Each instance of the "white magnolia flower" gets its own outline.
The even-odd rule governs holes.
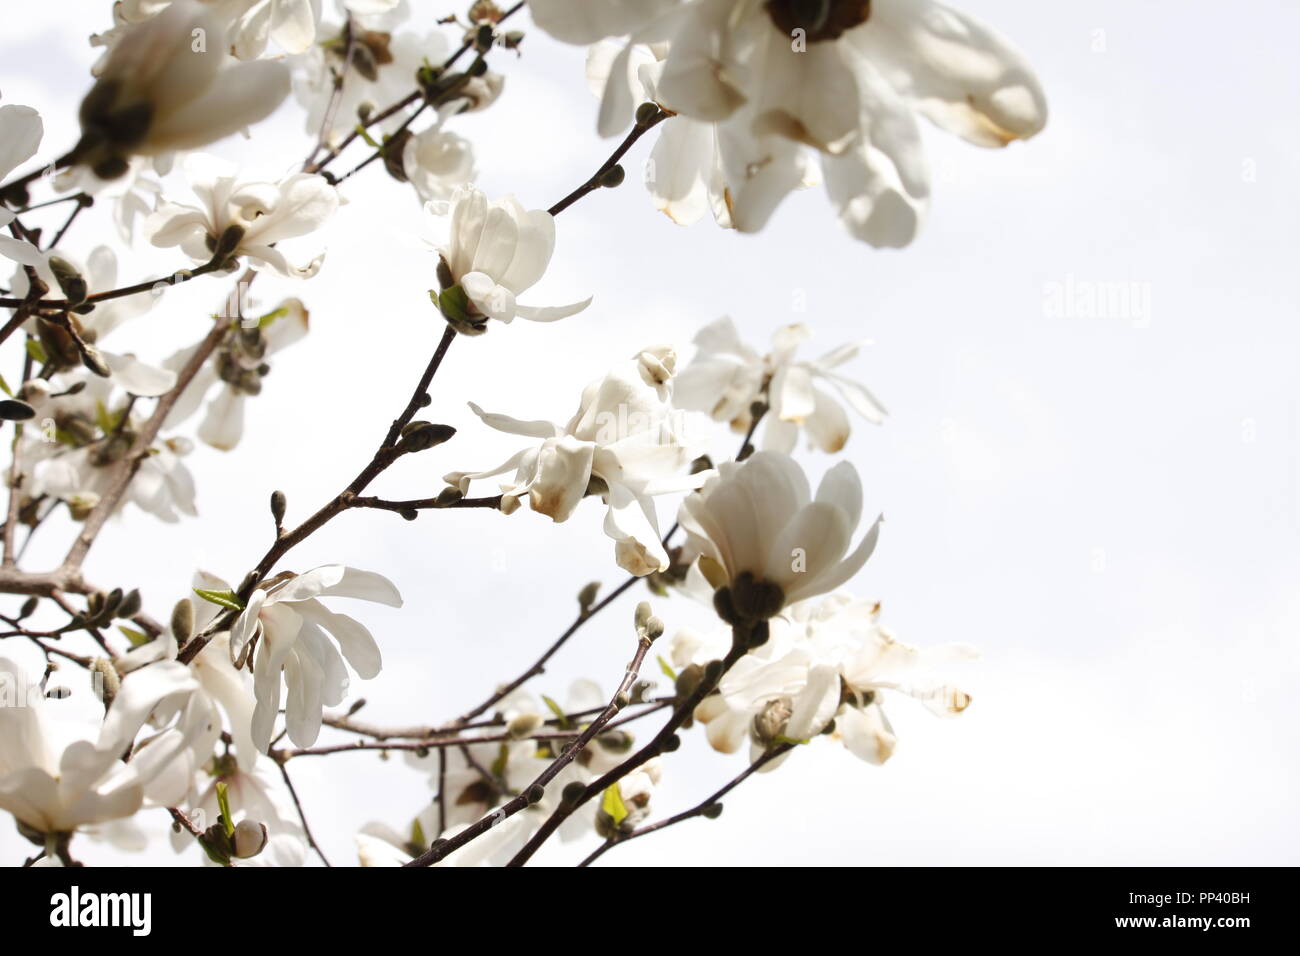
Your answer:
[[[607,795],[598,805],[595,811],[595,829],[598,834],[607,839],[629,834],[648,818],[651,812],[650,801],[662,778],[663,761],[657,755],[610,786],[609,792],[618,796],[616,801]]]
[[[576,413],[564,427],[548,421],[522,421],[469,406],[492,429],[543,440],[541,445],[521,450],[496,468],[476,473],[454,472],[444,478],[465,493],[472,481],[515,471],[514,479],[502,483],[502,510],[510,514],[526,495],[532,509],[559,521],[567,520],[584,496],[596,494],[609,506],[603,530],[616,541],[615,556],[619,566],[638,576],[668,568],[669,560],[662,544],[653,497],[699,487],[709,473],[687,474],[687,466],[697,455],[671,405],[671,380],[676,354],[665,346],[645,350],[586,387]]]
[[[511,195],[492,203],[473,185],[458,188],[449,202],[431,202],[425,206],[437,236],[435,244],[440,256],[439,277],[443,290],[439,304],[449,319],[480,323],[487,317],[509,322],[517,315],[535,321],[553,321],[578,313],[590,304],[591,298],[563,306],[537,307],[520,304],[515,298],[537,283],[546,270],[555,248],[555,219],[545,210],[525,210]],[[463,296],[455,296],[456,287],[463,291]]]
[[[721,680],[718,691],[696,707],[695,716],[705,727],[709,743],[720,752],[733,753],[749,740],[751,761],[778,743],[805,744],[835,723],[830,736],[841,741],[855,756],[879,765],[891,756],[897,741],[882,706],[886,690],[920,699],[931,712],[944,717],[959,714],[971,703],[969,695],[931,675],[936,665],[972,658],[976,653],[966,645],[954,644],[924,652],[899,642],[879,622],[880,604],[839,593],[793,604],[771,621],[770,640],[742,657]],[[675,667],[701,666],[725,653],[730,637],[724,633],[702,637],[684,630],[673,637],[670,654]],[[762,768],[771,771],[783,761],[780,757]]]
[[[275,184],[266,182],[239,182],[235,165],[200,153],[185,158],[185,174],[201,204],[196,206],[165,201],[147,220],[144,227],[156,247],[178,246],[196,262],[207,263],[218,249],[226,257],[246,257],[253,268],[267,267],[284,277],[309,278],[318,272],[324,257],[323,251],[301,266],[293,265],[275,244],[316,231],[332,216],[340,204],[337,190],[320,174],[295,173]]]
[[[824,382],[859,415],[874,424],[882,423],[887,411],[866,388],[834,371],[857,354],[866,341],[846,344],[815,360],[795,361],[797,346],[811,336],[810,328],[801,324],[787,326],[774,333],[772,351],[763,356],[742,342],[730,318],[719,319],[700,331],[695,338],[697,354],[677,379],[674,398],[677,407],[704,412],[716,420],[729,422],[733,429],[745,435],[752,425],[751,407],[756,401],[768,405],[763,448],[790,453],[794,450],[800,427],[806,432],[811,444],[829,453],[841,450],[849,437],[850,427],[847,414],[836,397],[817,385]]]
[[[56,375],[48,383],[37,380],[24,384],[23,393],[35,411],[35,428],[24,434],[19,458],[26,476],[22,490],[34,499],[43,496],[66,503],[78,520],[103,496],[114,482],[114,465],[127,453],[149,412],[131,403],[129,416],[123,421],[129,398],[114,389],[113,382],[80,369]],[[192,451],[191,443],[182,437],[158,438],[141,460],[121,503],[130,502],[166,522],[176,522],[180,514],[196,516],[194,479],[182,459]]]
[[[248,859],[232,858],[231,866],[301,867],[306,861],[307,843],[297,812],[280,773],[271,761],[260,761],[249,770],[228,759],[217,758],[192,777],[193,786],[185,805],[190,808],[191,820],[209,826],[217,822],[220,809],[216,786],[223,783],[235,826],[245,821],[266,826],[268,839],[261,852]],[[180,853],[195,846],[195,840],[188,832],[172,830],[171,841],[174,849]],[[204,865],[216,865],[204,855]]]
[[[199,440],[224,452],[235,448],[243,436],[246,398],[260,394],[263,376],[270,370],[266,360],[302,338],[308,333],[309,314],[300,300],[294,298],[283,302],[253,326],[232,325],[231,332],[210,361],[199,370],[174,405],[165,422],[165,428],[174,428],[195,414],[216,385],[216,394],[208,403],[197,433]],[[194,353],[197,346],[179,350],[164,363],[168,369],[178,370],[185,366]]]
[[[380,574],[330,564],[295,576],[282,576],[260,585],[231,627],[229,651],[236,668],[242,668],[256,641],[254,676],[256,704],[252,720],[252,743],[266,753],[281,700],[281,674],[287,687],[286,725],[290,739],[300,747],[312,746],[318,736],[324,706],[340,704],[349,683],[344,657],[362,679],[371,679],[379,673],[382,662],[379,648],[369,630],[351,617],[330,611],[318,597],[347,597],[401,608],[402,600],[395,586]]]
[[[697,0],[673,4],[626,4],[618,0],[592,0],[581,18],[562,0],[533,3],[535,22],[565,41],[587,43],[606,37],[631,35],[620,48],[598,54],[589,68],[604,90],[599,130],[613,136],[629,123],[635,103],[647,98],[688,120],[669,119],[663,130],[664,148],[656,148],[651,184],[661,207],[683,222],[698,218],[710,197],[721,222],[747,232],[761,228],[784,196],[810,180],[804,147],[811,147],[819,157],[828,193],[850,233],[876,246],[899,247],[914,239],[925,211],[929,185],[914,111],[978,145],[999,146],[1034,135],[1046,124],[1046,101],[1028,63],[1004,38],[974,20],[930,0],[829,0],[820,4],[781,0]]]
[[[457,188],[468,184],[475,178],[475,160],[472,147],[469,141],[437,125],[409,138],[403,150],[403,168],[406,176],[424,201],[450,200]]]
[[[271,43],[287,54],[301,53],[310,46],[316,36],[316,24],[319,14],[319,0],[204,0],[211,5],[225,30],[232,53],[241,60],[254,59],[262,56]],[[125,23],[138,23],[156,16],[172,4],[172,0],[121,0],[115,6],[115,16]],[[109,37],[109,45],[115,41]]]
[[[841,680],[843,701],[835,715],[835,735],[853,754],[870,763],[881,764],[892,755],[897,741],[882,706],[886,692],[894,692],[920,700],[929,711],[944,718],[961,714],[972,701],[966,692],[933,675],[941,666],[977,657],[977,651],[965,644],[948,644],[925,651],[897,641],[891,631],[880,623],[880,602],[856,600],[848,595],[836,593],[817,601],[804,602],[789,609],[791,621],[802,630],[820,660],[833,663]]]
[[[82,137],[74,151],[75,162],[91,167],[99,177],[110,180],[127,172],[130,155],[152,155],[204,146],[262,120],[275,110],[289,92],[289,71],[283,64],[265,61],[238,64],[228,55],[229,41],[215,6],[187,0],[173,0],[164,11],[138,24],[127,25],[116,38],[92,88],[80,107]]]
[[[194,689],[195,683],[186,667],[169,661],[149,666],[125,677],[101,723],[65,716],[72,702],[46,700],[38,684],[28,684],[21,670],[9,659],[0,658],[0,791],[0,808],[12,813],[23,826],[40,834],[66,834],[83,827],[133,815],[143,805],[147,786],[190,741],[181,733],[139,750],[123,761],[150,714],[164,703],[178,710]]]
[[[715,606],[729,623],[767,620],[788,604],[839,588],[861,569],[875,548],[881,519],[877,519],[854,551],[848,551],[862,513],[862,487],[855,468],[848,462],[839,462],[824,475],[813,500],[802,468],[785,454],[760,450],[740,464],[725,463],[697,493],[687,496],[679,511],[679,520],[699,558],[699,570],[716,590]]]
[[[751,762],[773,746],[783,743],[804,743],[821,733],[834,717],[840,702],[840,682],[834,667],[818,662],[806,648],[790,647],[777,656],[762,656],[757,652],[751,652],[737,662],[721,680],[717,694],[711,695],[697,706],[694,716],[705,726],[709,744],[722,753],[735,753],[745,741],[749,740]],[[774,651],[786,642],[772,640],[764,647]],[[780,763],[779,759],[770,762],[761,769],[768,772]]]
[[[39,113],[31,107],[12,104],[0,105],[0,182],[4,182],[13,170],[34,156],[40,144],[43,134],[43,124]],[[0,234],[0,254],[22,265],[35,265],[44,260],[41,254],[32,243],[8,235],[6,230],[6,234]],[[14,220],[14,214],[0,203],[0,227],[4,227]]]
[[[229,732],[235,760],[241,769],[250,770],[256,762],[259,753],[252,740],[252,718],[255,702],[251,676],[246,672],[234,668],[229,651],[229,633],[224,631],[212,636],[212,652],[199,655],[188,665],[197,685],[193,695],[198,705],[206,712],[208,732],[193,742],[191,764],[186,767],[187,780],[211,758],[224,726]],[[152,641],[131,649],[118,660],[118,670],[129,672],[157,661],[174,661],[178,653],[177,642],[169,628]],[[193,614],[193,633],[202,633],[222,612],[217,605],[195,598],[188,598]],[[229,583],[214,575],[199,571],[193,576],[192,587],[221,592],[231,590]]]
[[[329,128],[324,131],[326,144],[335,147],[357,124],[359,113],[377,113],[410,95],[416,74],[425,63],[440,64],[451,53],[445,36],[436,30],[421,34],[409,29],[393,33],[393,15],[354,16],[352,62],[334,108]],[[315,139],[323,129],[333,97],[337,72],[343,69],[348,42],[340,24],[321,24],[318,35],[325,38],[292,60],[294,95],[306,112],[305,129]],[[389,134],[409,118],[409,110],[400,110],[376,127]],[[393,13],[399,13],[405,8],[397,7]]]

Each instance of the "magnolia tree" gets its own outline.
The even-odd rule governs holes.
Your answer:
[[[555,323],[592,303],[540,304],[530,294],[553,257],[565,209],[624,181],[624,159],[647,138],[646,181],[654,206],[682,225],[711,215],[726,230],[760,231],[785,195],[821,180],[844,229],[871,247],[905,247],[917,235],[929,199],[920,118],[984,147],[1031,137],[1045,125],[1045,98],[1021,53],[991,28],[930,0],[550,0],[413,11],[397,0],[122,0],[103,9],[102,56],[87,79],[76,142],[45,144],[41,116],[30,105],[0,105],[0,250],[12,263],[0,340],[13,340],[0,412],[12,434],[0,590],[11,597],[0,638],[39,649],[44,671],[0,655],[0,805],[33,846],[27,865],[73,865],[85,840],[116,840],[139,814],[169,815],[176,850],[198,845],[214,865],[303,864],[318,849],[291,778],[298,757],[365,750],[401,753],[433,792],[407,819],[358,823],[355,842],[362,865],[525,864],[548,839],[596,835],[584,864],[624,843],[693,817],[717,817],[725,797],[753,774],[784,766],[801,746],[841,747],[856,759],[883,765],[897,745],[885,709],[908,697],[941,716],[963,712],[971,698],[943,678],[944,664],[973,653],[959,644],[926,651],[899,641],[881,620],[879,604],[852,591],[882,532],[850,462],[829,463],[815,491],[793,455],[803,433],[810,456],[834,456],[845,447],[853,417],[880,424],[884,406],[843,370],[863,342],[801,359],[806,326],[780,328],[766,352],[726,318],[704,324],[688,357],[661,343],[609,358],[609,372],[577,392],[577,411],[562,421],[471,406],[484,427],[519,437],[519,450],[502,463],[459,461],[451,427],[438,423],[437,371],[485,334],[509,337],[513,319]],[[441,329],[403,407],[375,415],[387,433],[352,481],[298,523],[287,522],[285,495],[271,496],[274,540],[239,568],[193,569],[193,591],[168,610],[86,578],[82,566],[109,518],[198,522],[187,455],[194,439],[237,455],[246,412],[278,352],[305,334],[314,275],[349,266],[319,254],[351,178],[392,178],[439,232],[424,278],[395,277]],[[582,588],[577,618],[550,644],[527,650],[474,707],[456,716],[411,699],[408,727],[364,723],[347,689],[381,672],[385,640],[365,627],[366,601],[400,608],[402,567],[360,570],[339,562],[297,574],[284,568],[296,546],[344,512],[478,509],[587,522],[597,515],[625,581],[608,594]],[[477,190],[473,146],[456,131],[462,113],[492,109],[533,28],[585,48],[598,132],[617,144],[594,172],[546,210]],[[577,683],[563,703],[540,694],[534,680],[572,635],[626,592],[645,587],[669,620],[676,601],[702,601],[717,620],[712,631],[670,627],[643,601],[630,617],[625,671]],[[237,133],[256,151],[259,125],[289,101],[305,111],[302,168],[277,182],[253,181],[202,149]],[[217,314],[169,317],[193,327],[195,343],[169,356],[114,351],[115,328],[168,302],[162,290],[197,281],[216,286]],[[653,796],[684,737],[748,757],[725,785],[677,813],[662,813]],[[75,530],[56,568],[26,566],[26,543],[61,512]],[[119,285],[118,261],[145,242],[175,257],[175,272]],[[395,501],[367,493],[389,468],[428,472],[430,497]],[[247,289],[262,272],[301,281],[302,296],[253,309]],[[111,205],[120,236],[77,237],[78,214],[92,203]]]

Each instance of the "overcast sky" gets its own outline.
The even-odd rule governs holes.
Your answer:
[[[453,443],[395,468],[373,487],[390,498],[435,494],[442,472],[496,465],[520,444],[477,423],[464,402],[526,418],[567,419],[585,382],[647,343],[687,343],[700,326],[727,313],[756,347],[793,320],[812,325],[814,354],[865,335],[876,343],[849,367],[892,411],[881,428],[857,421],[846,453],[863,475],[868,504],[888,517],[879,549],[851,588],[882,600],[887,624],[920,646],[962,640],[984,653],[960,675],[976,700],[960,719],[941,721],[903,699],[888,709],[901,739],[893,761],[874,769],[824,739],[734,795],[718,823],[695,821],[611,852],[603,863],[1248,864],[1300,862],[1296,819],[1300,600],[1297,374],[1300,304],[1295,282],[1299,76],[1293,64],[1300,7],[1256,0],[1226,18],[1221,4],[1167,0],[1039,4],[971,0],[960,4],[1014,38],[1037,66],[1052,112],[1044,134],[1001,152],[984,151],[926,129],[935,183],[931,216],[918,242],[903,252],[876,252],[844,235],[819,187],[789,198],[758,237],[674,224],[655,212],[637,174],[648,145],[631,154],[627,184],[588,198],[561,217],[554,266],[530,298],[542,304],[596,296],[589,311],[551,326],[520,322],[456,344],[436,381],[429,416],[461,428]],[[133,512],[105,532],[87,568],[103,586],[141,586],[151,613],[164,618],[198,566],[237,580],[269,544],[268,493],[285,489],[292,519],[302,519],[350,480],[403,404],[442,328],[425,295],[435,280],[415,194],[374,167],[347,183],[348,205],[324,234],[326,267],[312,282],[257,281],[263,303],[298,293],[311,309],[312,335],[276,360],[238,452],[195,451],[200,517],[169,527]],[[563,526],[531,513],[445,512],[409,524],[390,514],[346,514],[294,552],[287,568],[342,562],[387,573],[407,597],[404,610],[362,609],[384,648],[386,669],[373,683],[353,682],[374,722],[438,721],[454,715],[521,670],[568,624],[585,581],[619,582],[597,504],[588,502]],[[544,208],[587,177],[613,145],[598,138],[580,51],[526,27],[525,56],[498,56],[508,82],[499,104],[454,126],[477,145],[481,187]],[[27,4],[0,38],[0,102],[32,104],[45,114],[48,157],[68,147],[92,55],[84,35],[106,24],[108,3]],[[361,753],[292,763],[317,836],[337,863],[354,859],[351,832],[373,818],[400,825],[430,798],[423,776]],[[631,597],[589,624],[534,687],[557,698],[580,675],[613,690],[631,648]],[[120,334],[145,358],[198,339],[226,286],[206,279],[169,293],[165,304]],[[708,749],[697,730],[670,760],[655,805],[666,814],[690,806],[744,767]],[[310,143],[293,102],[243,143],[221,145],[255,176],[276,177],[302,161]],[[31,549],[33,569],[58,560],[70,529],[52,525]],[[708,622],[707,612],[679,599],[655,604],[670,628]],[[174,268],[173,257],[142,249],[123,278]],[[1123,291],[1128,307],[1090,314],[1088,295]],[[90,215],[68,248],[87,252],[98,232]],[[0,832],[0,860],[26,851],[13,831]],[[819,476],[832,459],[800,450],[805,468]],[[117,859],[112,850],[85,844],[88,863]],[[545,859],[571,863],[585,851],[564,846]],[[426,16],[448,12],[444,4],[414,3]],[[724,429],[716,453],[735,450]]]

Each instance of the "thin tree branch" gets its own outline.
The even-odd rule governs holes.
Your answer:
[[[724,786],[693,807],[660,821],[639,828],[626,835],[611,837],[578,864],[579,867],[585,867],[614,847],[693,818],[706,815],[716,806],[721,812],[720,800],[765,765],[793,749],[793,743],[783,743],[766,751],[743,771]]]
[[[608,705],[558,757],[521,793],[450,838],[438,841],[428,850],[405,865],[411,867],[430,866],[489,830],[500,822],[542,799],[546,786],[568,766],[627,704],[630,692],[638,677],[639,671],[652,642],[644,637],[638,639],[636,651],[619,685]]]
[[[303,827],[305,837],[308,843],[317,854],[326,868],[332,866],[313,836],[312,832],[298,795],[287,770],[286,762],[278,759],[277,763],[289,793],[296,808]]]

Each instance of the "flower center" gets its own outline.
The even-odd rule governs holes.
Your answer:
[[[837,39],[846,31],[867,21],[870,14],[871,0],[768,0],[766,5],[769,15],[778,29],[793,36],[796,30],[802,30],[808,42],[818,42]]]

